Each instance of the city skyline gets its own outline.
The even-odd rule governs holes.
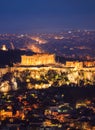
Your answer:
[[[0,18],[1,16],[0,25],[0,33],[22,33],[41,32],[49,32],[62,31],[65,29],[88,29],[95,30],[95,7],[94,9],[95,1],[93,0],[82,0],[78,1],[70,0],[72,1],[66,0],[60,0],[60,2],[57,0],[53,1],[47,0],[39,0],[41,1],[35,0],[37,1],[31,0],[27,0],[29,1],[23,0],[25,1],[20,0],[12,1],[13,0],[8,1],[4,0],[1,0],[0,3]]]

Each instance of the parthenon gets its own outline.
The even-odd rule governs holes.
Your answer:
[[[56,62],[55,59],[55,55],[53,54],[36,54],[31,56],[23,55],[21,57],[21,65],[27,66],[36,65],[40,65],[53,64]]]

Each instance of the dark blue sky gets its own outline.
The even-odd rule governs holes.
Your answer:
[[[0,0],[0,33],[26,33],[35,32],[60,31],[66,29],[74,29],[72,28],[81,29],[95,29],[95,0]]]

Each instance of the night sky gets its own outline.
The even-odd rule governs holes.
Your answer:
[[[94,30],[95,28],[95,0],[0,0],[0,33],[22,33],[41,32],[47,32],[62,31],[65,29],[89,29]]]

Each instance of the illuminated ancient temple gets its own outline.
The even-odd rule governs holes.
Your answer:
[[[2,46],[1,50],[6,51],[8,50],[5,44],[3,45]]]
[[[30,56],[24,55],[22,55],[21,58],[21,65],[28,66],[36,65],[40,65],[53,64],[56,62],[55,59],[55,55],[53,54],[38,54]]]

